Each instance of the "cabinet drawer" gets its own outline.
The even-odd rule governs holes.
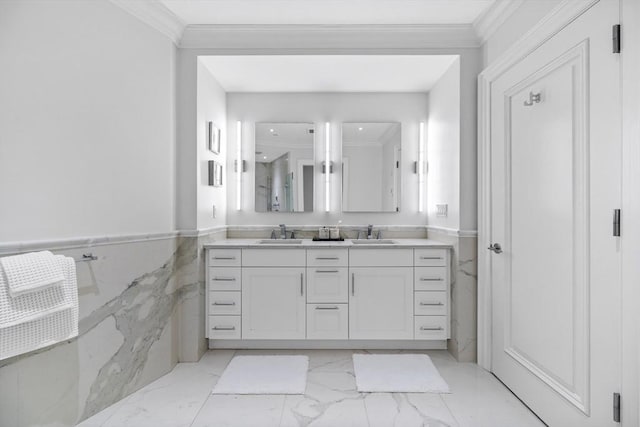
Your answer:
[[[348,339],[348,304],[307,304],[307,339]]]
[[[209,291],[241,291],[241,268],[224,268],[216,267],[214,268],[209,268]]]
[[[447,316],[415,316],[414,320],[415,328],[415,339],[423,339],[444,340],[448,338],[448,333]]]
[[[348,268],[344,267],[309,267],[307,270],[307,303],[348,303]]]
[[[438,291],[436,292],[433,291],[429,292],[415,292],[414,303],[414,315],[441,315],[446,316],[448,311],[448,306],[447,293]]]
[[[226,316],[208,316],[209,320],[208,333],[208,338],[213,339],[241,339],[241,316]]]
[[[448,284],[448,267],[415,267],[415,280],[414,289],[417,291],[446,291]]]
[[[211,266],[238,267],[241,266],[241,249],[208,249],[208,264],[211,268]]]
[[[304,267],[306,263],[306,253],[305,249],[288,249],[243,249],[242,252],[243,266],[254,267],[288,267]]]
[[[349,249],[349,255],[350,267],[384,267],[407,266],[413,266],[413,249],[390,249],[368,248]]]
[[[209,308],[208,315],[241,315],[241,292],[225,291],[213,291],[209,293]]]
[[[348,267],[348,249],[326,248],[328,249],[307,249],[307,266],[327,266]]]
[[[447,260],[448,250],[444,249],[415,249],[415,266],[447,266]]]

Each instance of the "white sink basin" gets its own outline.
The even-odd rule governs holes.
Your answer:
[[[302,244],[302,240],[296,239],[264,239],[266,240],[262,240],[258,241],[259,244],[280,245]]]
[[[350,241],[353,242],[351,243],[358,245],[380,245],[378,244],[387,245],[392,245],[396,243],[394,240],[384,239],[372,239],[368,240],[362,239],[355,239]]]

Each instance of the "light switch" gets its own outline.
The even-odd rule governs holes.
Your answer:
[[[447,217],[448,215],[448,204],[438,204],[436,205],[437,209],[437,217]]]

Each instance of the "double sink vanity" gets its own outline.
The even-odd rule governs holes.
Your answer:
[[[309,239],[229,239],[206,245],[206,330],[211,348],[215,342],[233,340],[229,345],[245,342],[247,346],[260,340],[313,340],[321,346],[320,340],[332,341],[339,340],[427,340],[444,347],[450,335],[450,304],[451,246],[428,239],[358,239],[342,241],[313,241]]]

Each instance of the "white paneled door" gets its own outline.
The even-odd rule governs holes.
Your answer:
[[[493,242],[499,244],[503,252],[491,254],[492,300],[492,371],[550,427],[613,427],[612,394],[620,391],[620,264],[619,239],[612,234],[614,209],[620,208],[621,182],[621,145],[619,55],[612,52],[612,26],[620,21],[618,0],[601,0],[565,28],[496,79],[491,86],[491,232]]]

